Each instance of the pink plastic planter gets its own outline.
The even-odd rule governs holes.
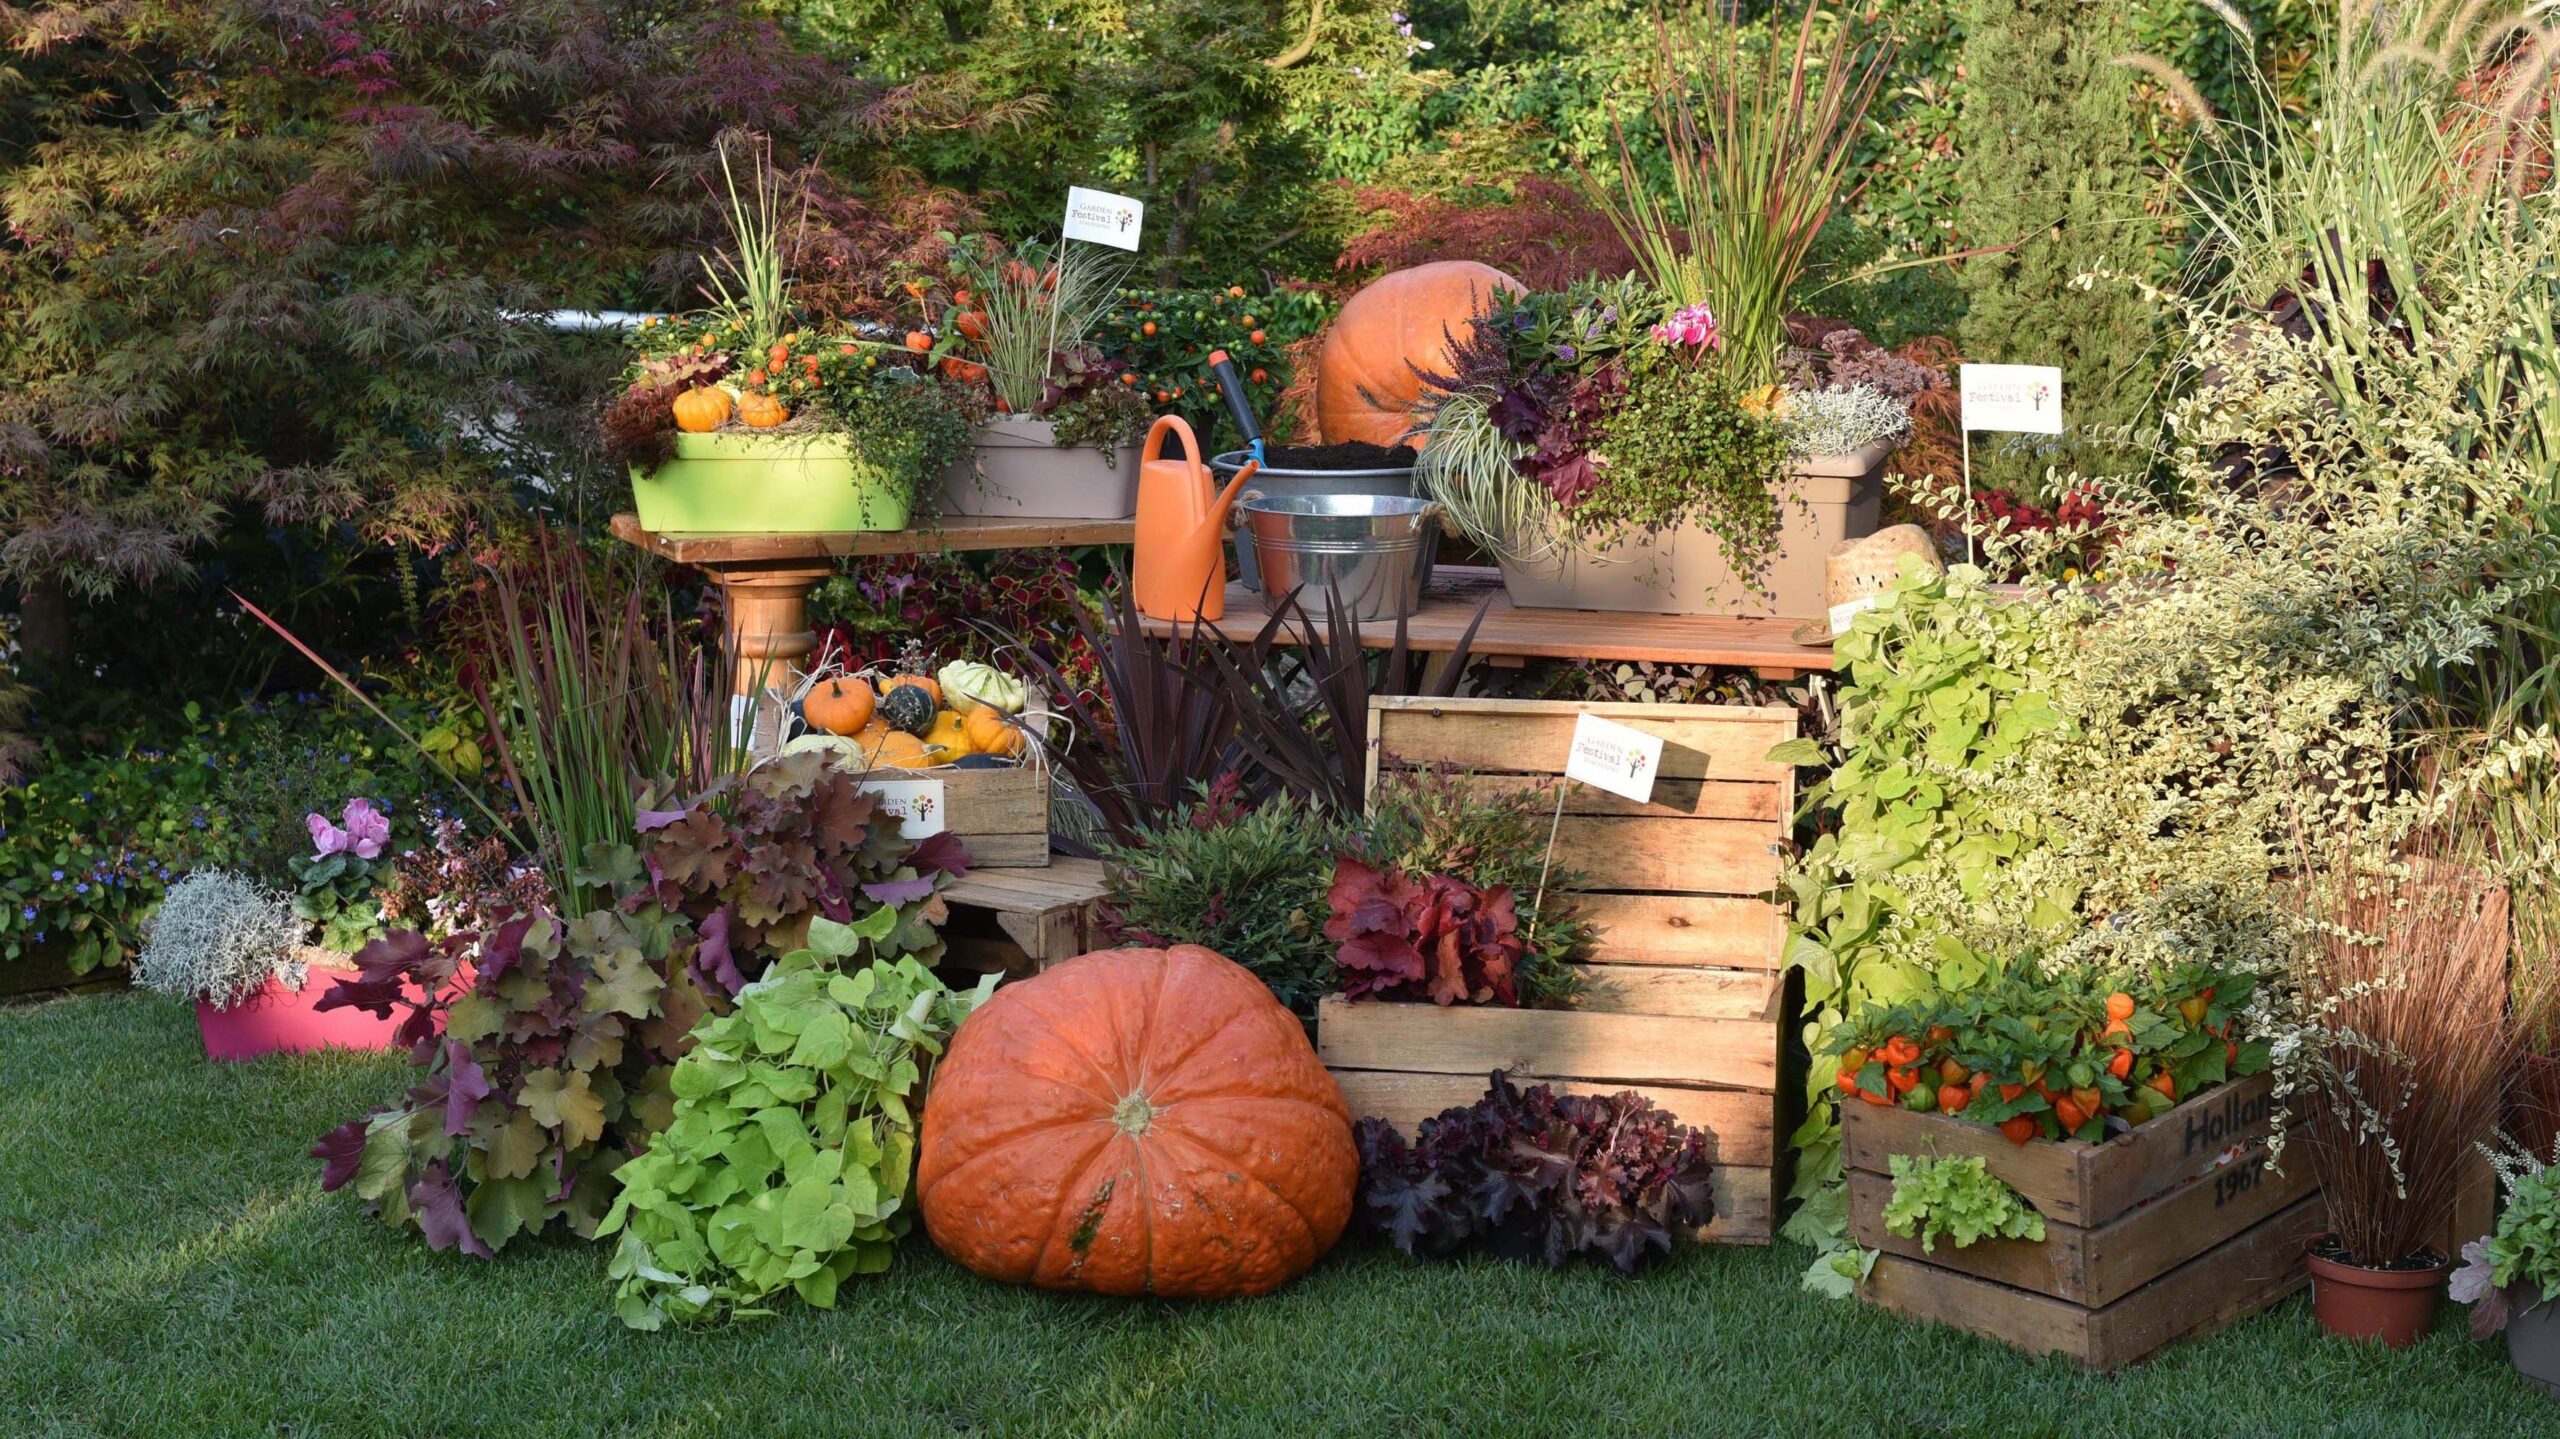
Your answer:
[[[303,988],[296,992],[274,977],[240,1004],[220,1009],[199,1000],[196,1007],[207,1057],[217,1061],[244,1061],[275,1053],[303,1053],[332,1048],[359,1051],[385,1051],[395,1047],[394,1036],[405,1014],[398,1009],[387,1019],[357,1008],[317,1012],[316,1005],[350,972],[311,965]],[[451,981],[450,991],[457,994],[471,986],[476,970],[466,963]]]

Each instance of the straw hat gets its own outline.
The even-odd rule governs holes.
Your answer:
[[[1792,634],[1796,644],[1823,645],[1847,630],[1854,617],[1899,576],[1904,556],[1916,556],[1934,572],[1944,572],[1945,564],[1928,532],[1914,524],[1902,524],[1835,546],[1826,557],[1828,616],[1805,620]]]

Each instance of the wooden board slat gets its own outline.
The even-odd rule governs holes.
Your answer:
[[[1607,815],[1771,821],[1789,820],[1781,787],[1768,782],[1685,779],[1658,779],[1650,802],[1641,803],[1580,784],[1566,786],[1559,776],[1463,773],[1438,777],[1437,781],[1484,799],[1521,797],[1525,804],[1543,814],[1554,813],[1558,786],[1566,789],[1563,811],[1568,816]]]
[[[1529,701],[1479,701],[1381,697],[1373,702],[1372,736],[1383,767],[1445,765],[1465,770],[1550,775],[1560,774],[1578,713],[1589,712],[1663,737],[1666,743],[1659,774],[1664,779],[1791,784],[1794,769],[1765,759],[1772,746],[1796,736],[1798,715],[1784,707],[1673,706]]]
[[[1782,860],[1774,825],[1750,821],[1567,816],[1555,825],[1554,860],[1557,867],[1579,876],[1582,885],[1596,889],[1747,896],[1769,893],[1778,884]]]
[[[1961,1328],[2034,1353],[2057,1353],[2091,1369],[2114,1370],[2146,1357],[2175,1340],[2209,1332],[2260,1311],[2307,1283],[2303,1245],[2326,1226],[2325,1205],[2317,1196],[2304,1199],[2104,1308],[2093,1310],[1898,1255],[1881,1256],[1860,1290],[1861,1297],[1897,1314]]]
[[[1719,970],[1641,965],[1585,964],[1574,967],[1583,984],[1572,1005],[1575,1009],[1599,1012],[1774,1021],[1773,1005],[1781,986],[1768,970]]]
[[[1769,1245],[1774,1229],[1774,1172],[1765,1165],[1711,1165],[1709,1182],[1716,1211],[1714,1220],[1690,1234],[1699,1243]]]
[[[1487,567],[1439,565],[1417,612],[1402,623],[1407,649],[1423,653],[1451,653],[1474,626],[1469,654],[1481,660],[1547,658],[1581,661],[1646,661],[1748,668],[1766,677],[1788,678],[1832,668],[1830,645],[1801,645],[1793,639],[1797,618],[1686,616],[1513,607],[1503,589],[1498,570]],[[1249,636],[1263,623],[1262,597],[1238,584],[1228,586],[1223,631],[1232,636]],[[1359,625],[1363,644],[1383,650],[1397,642],[1398,622],[1380,619]],[[1160,637],[1189,631],[1191,627],[1149,619],[1146,632]],[[1303,643],[1294,626],[1285,626],[1281,643]]]
[[[1759,1021],[1384,1002],[1352,1002],[1335,996],[1319,1002],[1319,1054],[1329,1067],[1483,1076],[1497,1069],[1608,1083],[1669,1082],[1773,1090],[1777,1075],[1777,1026]]]
[[[1893,1154],[1981,1157],[1989,1173],[2012,1186],[2047,1218],[2094,1228],[2178,1184],[2213,1169],[2230,1149],[2255,1143],[2270,1132],[2275,1111],[2270,1077],[2262,1075],[2217,1087],[2101,1145],[2037,1139],[2023,1145],[2012,1143],[1991,1126],[1888,1106],[1851,1103],[1843,1109],[1847,1165],[1885,1175]]]
[[[674,563],[713,566],[779,561],[817,561],[844,556],[912,554],[953,551],[1031,549],[1133,543],[1135,519],[1095,520],[1018,517],[940,517],[913,529],[878,532],[820,532],[793,534],[713,532],[649,532],[640,526],[635,514],[614,515],[610,524],[616,537]]]
[[[1574,898],[1576,912],[1601,930],[1592,958],[1614,964],[1665,965],[1700,965],[1730,968],[1776,968],[1786,943],[1784,913],[1767,900],[1731,896],[1580,893]]]
[[[1855,1169],[1848,1176],[1853,1228],[1858,1244],[2092,1308],[2103,1307],[2171,1269],[2308,1196],[2317,1186],[2307,1163],[2298,1161],[2282,1174],[2266,1171],[2263,1143],[2241,1159],[2092,1230],[2048,1219],[2044,1240],[1985,1240],[1959,1250],[1943,1239],[1933,1254],[1915,1240],[1890,1233],[1882,1219],[1893,1188],[1887,1177]]]
[[[1713,1136],[1713,1160],[1720,1165],[1769,1165],[1773,1157],[1773,1099],[1769,1093],[1749,1090],[1613,1084],[1514,1076],[1521,1088],[1546,1083],[1562,1094],[1609,1095],[1632,1089],[1684,1124]],[[1337,1069],[1333,1074],[1354,1117],[1381,1117],[1409,1137],[1423,1121],[1451,1108],[1473,1104],[1484,1095],[1488,1077]]]

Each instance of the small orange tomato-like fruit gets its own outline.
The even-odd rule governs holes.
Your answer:
[[[2119,991],[2109,995],[2106,1000],[2106,1014],[2110,1020],[2129,1020],[2135,1011],[2136,1005],[2134,999],[2127,993]]]
[[[777,342],[769,348],[767,355],[768,363],[775,366],[783,364],[789,356],[789,349],[787,344]]]
[[[1260,329],[1253,329],[1248,336],[1249,343],[1262,344],[1266,338],[1265,332]]]
[[[1242,298],[1245,292],[1241,286],[1230,286],[1227,292],[1230,297],[1237,298]]]
[[[1159,389],[1154,392],[1155,399],[1159,402],[1163,402],[1167,401],[1171,398],[1167,391]]]
[[[851,343],[844,343],[839,346],[839,354],[849,357],[857,353],[857,346]]]
[[[933,346],[933,337],[929,334],[921,330],[909,332],[905,338],[905,346],[912,351],[921,353],[930,351]]]
[[[1250,380],[1256,383],[1265,382],[1268,378],[1268,370],[1258,367],[1250,371]]]
[[[1152,320],[1142,323],[1141,329],[1142,335],[1151,336],[1157,333],[1157,325]]]
[[[1138,382],[1138,376],[1133,372],[1123,372],[1119,377],[1121,383],[1125,386],[1135,386]]]
[[[760,367],[749,372],[745,378],[747,384],[751,387],[762,387],[767,381],[767,372]]]
[[[1255,316],[1250,314],[1246,314],[1241,317],[1241,323],[1248,327],[1252,327],[1258,324]]]

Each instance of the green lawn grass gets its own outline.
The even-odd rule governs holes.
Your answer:
[[[1633,1282],[1582,1267],[1560,1274],[1490,1262],[1426,1263],[1355,1243],[1275,1298],[1205,1308],[1051,1295],[982,1283],[912,1238],[891,1274],[847,1285],[841,1304],[714,1332],[632,1335],[609,1317],[602,1250],[567,1239],[518,1245],[493,1264],[434,1254],[317,1189],[312,1137],[400,1087],[398,1061],[334,1056],[223,1067],[204,1061],[188,1008],[122,993],[0,1010],[0,1435],[1013,1435],[1439,1435],[2166,1436],[2560,1434],[2560,1408],[2517,1381],[2499,1349],[2468,1344],[2453,1317],[2416,1351],[2396,1355],[2321,1339],[2302,1300],[2110,1378],[1799,1292],[1800,1249],[1692,1251]]]

